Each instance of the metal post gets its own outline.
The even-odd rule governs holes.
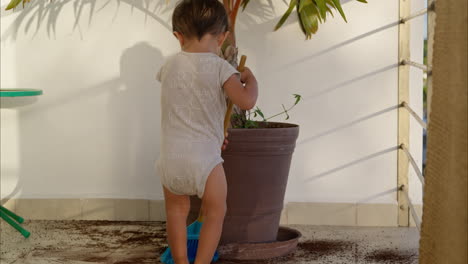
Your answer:
[[[403,64],[399,64],[398,81],[398,105],[402,105],[405,102],[409,102],[409,65]],[[410,27],[409,23],[399,23],[399,62],[410,57]],[[409,145],[409,114],[407,110],[402,107],[398,108],[398,145]],[[398,165],[397,186],[408,186],[408,169],[409,163],[405,153],[402,149],[398,149]],[[397,196],[399,209],[398,214],[398,226],[409,226],[409,209],[407,197],[404,195],[402,190],[399,190]],[[410,14],[410,0],[399,0],[399,16],[400,20],[409,16]]]

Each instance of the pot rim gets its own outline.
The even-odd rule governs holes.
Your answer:
[[[262,121],[258,121],[258,123],[265,124],[270,124],[287,125],[283,127],[269,127],[251,128],[231,128],[233,127],[228,128],[228,130],[245,131],[256,131],[260,130],[277,129],[298,129],[300,126],[297,124],[290,123],[284,122],[271,122],[265,121],[267,122]]]
[[[238,260],[252,260],[271,259],[279,257],[286,255],[290,253],[296,249],[302,234],[299,230],[294,229],[290,227],[283,226],[279,226],[278,232],[286,232],[291,233],[293,237],[285,240],[279,240],[268,242],[260,242],[250,243],[246,242],[236,243],[231,243],[223,244],[219,245],[219,251],[228,251],[228,254],[232,252],[234,255],[229,256],[225,259]],[[250,255],[255,251],[260,252],[260,254],[257,254],[253,257]],[[223,252],[222,254],[227,252]]]
[[[231,243],[221,244],[221,246],[228,246],[232,245],[241,246],[247,246],[245,247],[252,246],[273,245],[278,245],[290,243],[296,240],[297,242],[302,237],[302,233],[298,230],[291,227],[284,226],[280,225],[278,228],[278,233],[281,232],[288,232],[295,236],[292,237],[292,238],[284,240],[278,240],[266,242],[254,242],[248,243],[250,242],[242,242],[238,243],[234,242]]]

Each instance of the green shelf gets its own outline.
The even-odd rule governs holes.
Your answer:
[[[35,96],[42,95],[43,91],[42,90],[34,89],[0,89],[0,97],[16,97]]]

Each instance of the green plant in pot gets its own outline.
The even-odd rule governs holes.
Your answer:
[[[288,119],[290,110],[299,103],[301,96],[295,94],[290,107],[283,106],[283,111],[268,118],[258,107],[250,111],[242,111],[235,107],[231,119],[231,127],[228,131],[229,135],[229,142],[227,149],[223,152],[224,166],[228,184],[228,196],[227,200],[228,208],[221,240],[221,244],[236,243],[250,243],[275,241],[277,235],[292,155],[299,132],[299,126],[294,124],[271,122],[271,118],[283,115]],[[329,15],[333,15],[333,11],[337,11],[346,22],[346,18],[339,0],[289,0],[288,8],[273,30],[278,30],[295,10],[298,16],[298,23],[305,35],[306,39],[310,39],[317,31],[320,23],[324,23]],[[248,6],[250,0],[222,0],[229,17],[231,33],[222,48],[222,56],[237,68],[238,53],[235,30],[237,16],[240,10]],[[198,216],[200,201],[194,197],[192,201],[192,220]],[[7,7],[7,10],[26,3],[31,0],[12,0]],[[356,0],[365,4],[365,0]]]

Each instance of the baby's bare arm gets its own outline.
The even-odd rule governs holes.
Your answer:
[[[243,110],[250,110],[255,106],[258,95],[258,86],[257,81],[250,69],[246,67],[244,71],[241,74],[240,80],[237,75],[233,75],[224,83],[223,87],[227,95],[232,102],[236,105]]]

